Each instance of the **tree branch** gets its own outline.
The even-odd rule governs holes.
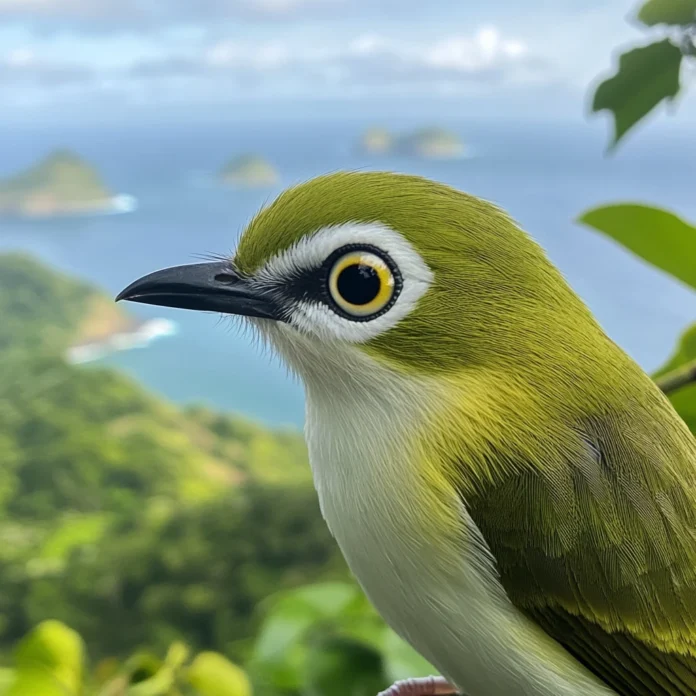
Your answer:
[[[655,380],[658,387],[666,394],[670,394],[688,385],[696,382],[696,360],[692,360],[684,365],[659,377]]]

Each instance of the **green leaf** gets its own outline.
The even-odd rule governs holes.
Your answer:
[[[690,286],[696,289],[696,228],[669,211],[640,204],[613,204],[592,209],[582,214],[579,221],[607,235],[647,262],[680,280]]]
[[[353,641],[333,638],[313,645],[307,656],[302,669],[302,693],[308,696],[375,696],[389,685],[385,677],[379,653]]]
[[[285,598],[304,602],[313,608],[320,614],[325,617],[335,616],[343,612],[351,606],[360,595],[360,591],[353,585],[345,583],[327,583],[314,584],[300,587],[287,593]]]
[[[124,665],[124,669],[128,677],[130,683],[134,684],[149,679],[159,672],[164,664],[162,660],[152,653],[145,651],[140,651],[131,655],[126,661]]]
[[[5,667],[0,667],[0,696],[4,696],[9,693],[9,689],[11,685],[15,682],[16,676],[16,672],[13,668]]]
[[[277,661],[288,651],[291,645],[301,639],[311,627],[323,620],[331,619],[350,609],[359,593],[356,587],[342,583],[325,583],[306,586],[282,594],[275,598],[268,615],[261,627],[254,651],[254,659],[264,661]]]
[[[85,656],[84,644],[78,633],[57,621],[48,620],[41,623],[22,640],[16,649],[15,656],[18,675],[22,676],[36,673],[40,671],[48,675],[62,687],[64,693],[77,694],[81,691],[83,667]]]
[[[675,351],[666,363],[653,376],[654,380],[682,367],[696,359],[696,323],[685,330],[681,336]],[[692,432],[696,433],[696,383],[692,383],[670,394],[669,398],[675,408]]]
[[[595,92],[592,108],[594,112],[609,110],[614,114],[615,132],[612,147],[637,123],[642,119],[663,100],[673,100],[680,91],[680,72],[682,56],[681,49],[666,39],[646,46],[633,49],[620,56],[618,72],[598,86]]]
[[[251,696],[252,691],[250,682],[245,672],[220,654],[212,652],[202,652],[197,655],[187,672],[188,681],[197,691],[202,696]]]
[[[655,26],[661,24],[686,26],[696,22],[696,0],[648,0],[640,9],[638,15],[638,19],[644,24],[648,26]]]
[[[172,644],[168,650],[167,654],[164,661],[167,666],[175,670],[181,668],[188,658],[189,656],[189,649],[184,643],[176,641]]]
[[[18,671],[15,680],[4,693],[3,696],[74,696],[77,692],[69,690],[49,671],[44,668],[38,667],[37,668]]]
[[[424,677],[438,674],[437,670],[408,644],[389,628],[385,632],[382,647],[382,653],[384,664],[384,668],[390,682],[413,677]]]
[[[127,696],[169,696],[175,683],[176,679],[175,671],[170,667],[165,665],[151,677],[128,687]]]
[[[272,662],[281,659],[289,649],[291,645],[301,639],[311,626],[322,617],[316,608],[298,599],[297,601],[286,601],[279,605],[264,622],[261,627],[254,650],[254,660]]]

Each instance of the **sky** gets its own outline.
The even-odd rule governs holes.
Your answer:
[[[35,119],[65,117],[96,118],[122,111],[207,112],[239,104],[267,109],[274,104],[351,104],[355,110],[379,104],[421,103],[432,99],[472,105],[481,116],[545,114],[552,117],[586,112],[589,85],[612,70],[616,48],[647,39],[632,19],[637,5],[629,0],[285,0],[0,0],[0,118]]]

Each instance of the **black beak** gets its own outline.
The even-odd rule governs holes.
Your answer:
[[[233,270],[228,262],[211,262],[172,267],[149,274],[137,280],[124,289],[116,298],[116,302],[123,300],[161,306],[204,311],[212,311],[267,319],[282,320],[281,309],[269,295],[253,288],[249,282]]]

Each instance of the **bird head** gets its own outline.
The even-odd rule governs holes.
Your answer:
[[[547,357],[553,343],[560,349],[576,326],[579,313],[590,322],[589,315],[539,248],[505,213],[491,203],[420,177],[381,172],[344,173],[325,175],[289,189],[254,217],[242,235],[235,256],[220,261],[176,267],[153,273],[129,285],[117,299],[244,316],[272,342],[289,364],[305,378],[318,370],[339,372],[349,361],[366,357],[396,371],[429,375],[476,368],[528,369],[531,363]]]

